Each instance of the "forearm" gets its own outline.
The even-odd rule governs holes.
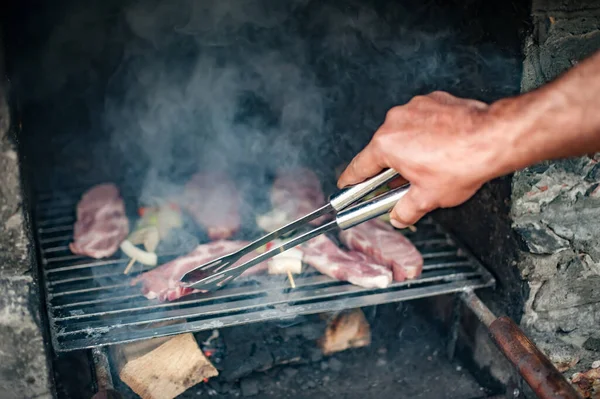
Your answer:
[[[498,137],[495,138],[502,148],[498,170],[493,172],[494,177],[514,171],[541,161],[582,155],[600,151],[600,51],[570,70],[561,77],[539,89],[523,95],[493,103],[489,111],[501,128],[497,130]]]

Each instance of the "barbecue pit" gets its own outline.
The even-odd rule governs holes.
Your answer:
[[[193,294],[172,302],[151,301],[127,280],[143,272],[139,263],[128,276],[122,273],[130,260],[119,251],[112,257],[97,260],[70,252],[76,204],[82,193],[97,183],[114,182],[122,192],[129,221],[135,221],[140,208],[175,194],[197,170],[222,170],[233,176],[243,197],[241,230],[233,238],[248,240],[261,235],[255,217],[269,209],[268,193],[279,165],[308,167],[317,174],[326,194],[333,193],[337,172],[367,141],[390,107],[437,88],[488,101],[534,88],[600,46],[595,37],[596,6],[543,2],[438,3],[375,1],[368,2],[235,0],[210,4],[200,1],[114,1],[83,4],[67,0],[54,3],[25,1],[3,4],[2,33],[6,79],[0,87],[0,239],[0,282],[6,285],[6,332],[0,350],[3,380],[10,397],[89,397],[109,387],[128,397],[137,397],[121,379],[115,352],[121,345],[190,334],[220,374],[193,386],[179,397],[272,397],[383,396],[405,391],[407,397],[536,397],[528,385],[542,379],[545,383],[534,388],[538,394],[567,387],[565,377],[589,370],[598,357],[596,248],[588,221],[595,215],[596,158],[550,163],[487,184],[475,198],[458,209],[436,211],[405,234],[425,258],[422,276],[381,289],[363,288],[311,271],[296,276],[294,289],[283,276],[263,276],[234,283],[209,295]],[[360,308],[370,328],[370,345],[325,355],[315,343],[331,322]],[[172,248],[158,251],[159,265],[186,253],[209,237],[188,219]],[[517,373],[488,336],[506,344],[504,353],[515,362],[530,359]],[[517,346],[512,318],[531,340]],[[572,380],[583,387],[582,374]],[[536,374],[543,364],[548,375]],[[571,200],[570,192],[584,193]]]

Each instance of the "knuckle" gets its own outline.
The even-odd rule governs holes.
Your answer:
[[[444,91],[440,90],[436,90],[432,92],[431,91],[430,96],[439,97],[446,97],[450,96],[450,94]]]
[[[378,132],[377,134],[373,136],[372,143],[371,142],[373,151],[375,154],[380,156],[385,153],[390,149],[388,149],[389,145],[385,143],[388,141],[389,134],[387,134],[384,132]]]
[[[401,106],[396,106],[388,110],[386,114],[385,121],[388,122],[398,118],[403,112],[403,110]]]
[[[433,92],[429,95],[433,98],[440,101],[447,101],[455,99],[455,97],[444,91],[438,90]]]
[[[427,96],[421,95],[416,95],[418,96],[414,96],[409,102],[409,104],[420,104],[428,102],[430,100]]]
[[[433,105],[431,104],[436,104],[443,100],[442,99],[443,95],[431,94],[431,93],[427,95],[419,95],[414,97],[411,101],[412,105],[419,107],[425,107]]]

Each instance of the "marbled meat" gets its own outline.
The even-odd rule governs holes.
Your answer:
[[[85,192],[77,205],[77,218],[74,228],[74,241],[68,245],[72,253],[89,256],[97,259],[111,256],[116,252],[119,246],[129,233],[129,222],[125,213],[124,202],[120,195],[118,188],[112,183],[97,185]]]
[[[392,281],[392,271],[387,267],[380,265],[368,256],[363,253],[355,251],[345,251],[340,248],[330,239],[325,234],[314,238],[306,242],[302,247],[304,254],[303,261],[316,269],[320,272],[335,279],[343,281],[347,281],[353,284],[367,288],[386,288]]]
[[[423,265],[423,258],[416,247],[400,232],[384,221],[372,219],[340,233],[340,239],[346,246],[352,250],[364,253],[376,261],[376,263],[389,267],[393,272],[393,277],[395,281],[402,281],[406,279],[412,279],[417,277],[421,274]]]
[[[238,250],[249,243],[245,241],[235,241],[219,240],[205,244],[201,244],[194,250],[188,254],[177,258],[152,270],[144,273],[138,276],[131,281],[131,285],[142,284],[142,294],[149,299],[157,299],[161,301],[173,301],[190,294],[203,291],[183,286],[180,281],[181,277],[187,272],[200,265]],[[268,265],[264,262],[245,271],[242,276],[252,275],[266,270]],[[253,252],[241,258],[235,265],[240,264],[258,255],[259,254]]]
[[[220,240],[230,238],[239,230],[241,222],[239,208],[241,203],[238,191],[231,179],[225,173],[217,172],[202,172],[194,175],[185,187],[182,202],[182,206],[194,219],[200,225],[205,228],[211,240]]]

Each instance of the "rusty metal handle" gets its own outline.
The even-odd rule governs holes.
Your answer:
[[[461,297],[466,305],[474,312],[482,323],[488,327],[491,337],[497,346],[505,356],[515,367],[523,378],[540,399],[583,399],[566,379],[555,367],[552,363],[522,331],[510,318],[506,317],[497,318],[477,296],[473,291],[469,290],[462,293]]]
[[[510,362],[516,367],[520,374],[540,399],[580,399],[581,397],[552,363],[522,331],[510,318],[504,316],[496,319],[489,326],[490,335],[498,347]]]

